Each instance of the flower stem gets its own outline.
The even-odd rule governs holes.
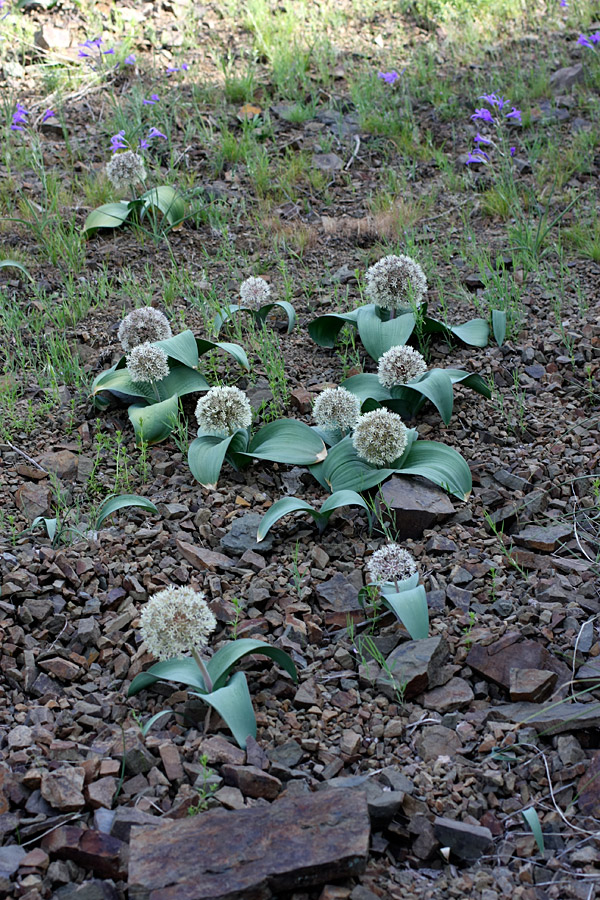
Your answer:
[[[213,688],[213,684],[205,664],[198,652],[194,647],[192,650],[192,655],[198,666],[201,672],[205,685],[207,693],[212,693]]]
[[[153,381],[151,382],[153,390],[157,400],[157,402],[161,403],[160,396],[156,384],[157,383]]]

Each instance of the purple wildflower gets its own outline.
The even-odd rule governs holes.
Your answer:
[[[48,119],[57,117],[53,109],[47,109],[44,114],[42,120],[42,124],[46,122]]]
[[[151,99],[145,99],[143,100],[143,104],[148,105],[153,105],[159,102],[159,98],[157,94],[152,94],[150,98]]]
[[[510,147],[510,153],[511,157],[514,157],[516,154],[516,147],[512,146],[514,147]]]
[[[560,0],[560,4],[559,4],[561,8],[568,8],[569,4],[568,5],[568,0]]]
[[[156,137],[159,137],[166,140],[167,136],[160,131],[155,127],[151,127],[147,137],[148,141],[149,140]]]
[[[487,108],[483,107],[479,109],[476,109],[474,114],[471,117],[472,120],[480,119],[487,122],[493,123],[494,120],[490,112]]]
[[[590,41],[594,44],[600,43],[600,31],[597,31],[591,35],[590,36]]]
[[[393,84],[401,77],[401,73],[399,73],[395,70],[388,72],[378,72],[378,78],[382,80],[387,84]]]
[[[108,55],[115,54],[115,52],[114,48],[110,48],[110,49],[102,51],[103,56],[104,55]]]
[[[135,65],[136,61],[136,58],[134,54],[130,54],[124,59],[124,63],[127,65]]]
[[[140,139],[139,143],[139,147],[141,150],[145,150],[149,148],[149,144],[148,140],[144,139]]]
[[[474,143],[481,144],[491,145],[493,142],[489,139],[483,136],[478,132],[474,138]]]
[[[16,131],[24,131],[23,125],[27,125],[27,117],[29,114],[27,110],[19,103],[17,103],[17,108],[12,118],[11,130]]]
[[[180,70],[178,66],[169,66],[171,67],[167,67],[166,72],[167,74],[171,74],[176,72]]]
[[[578,45],[585,46],[591,48],[593,48],[593,44],[588,37],[587,38],[584,34],[580,34],[578,38],[577,43]]]
[[[121,130],[116,134],[112,136],[110,142],[111,142],[112,152],[115,153],[121,149],[127,149],[128,145],[126,141],[124,140],[125,130]]]
[[[186,62],[182,63],[181,68],[184,71],[188,71],[189,67],[189,66]]]
[[[489,160],[489,156],[483,150],[478,150],[474,153],[470,151],[467,158],[465,162],[466,165],[475,164],[480,164],[485,163]]]
[[[513,107],[511,111],[505,114],[507,119],[516,119],[522,125],[521,111]]]
[[[492,106],[498,109],[498,110],[502,110],[506,102],[503,97],[499,96],[495,93],[485,94],[477,98],[484,100]]]

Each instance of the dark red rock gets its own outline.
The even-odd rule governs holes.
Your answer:
[[[565,664],[554,656],[540,644],[532,640],[522,640],[519,632],[510,632],[493,644],[486,646],[474,644],[469,653],[466,661],[469,666],[489,680],[509,690],[511,685],[511,669],[530,669],[545,670],[556,674],[558,687],[571,679],[571,672]]]
[[[60,859],[70,859],[78,865],[91,870],[101,877],[119,879],[127,877],[127,845],[118,839],[103,832],[90,829],[86,830],[73,826],[62,826],[47,834],[41,841],[42,848],[50,857]]]
[[[267,900],[299,887],[305,888],[356,875],[365,869],[368,855],[370,828],[366,796],[362,793],[338,790],[283,798],[271,805],[237,810],[211,810],[201,815],[150,829],[134,827],[131,834],[129,877],[129,900]]]
[[[446,493],[429,482],[415,478],[394,476],[381,487],[381,499],[377,497],[377,509],[386,521],[390,521],[399,540],[421,537],[424,530],[444,521],[455,512],[454,506]]]

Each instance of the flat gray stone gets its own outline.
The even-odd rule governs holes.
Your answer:
[[[26,852],[21,846],[15,844],[0,848],[0,877],[8,878],[16,872]]]
[[[398,539],[420,538],[424,530],[444,521],[455,512],[454,506],[446,493],[429,482],[419,479],[410,477],[394,476],[382,486],[382,500],[377,499],[378,510],[386,520],[390,521]]]
[[[241,555],[248,550],[263,553],[271,549],[273,545],[273,537],[269,534],[258,544],[257,539],[257,531],[263,516],[258,513],[249,512],[239,517],[234,520],[228,533],[221,538],[220,544],[227,554]]]
[[[441,669],[449,658],[449,649],[444,637],[438,636],[427,639],[402,643],[387,657],[386,664],[387,671],[382,669],[377,679],[377,689],[391,699],[395,698],[399,692],[408,700],[425,691],[441,684]]]
[[[569,733],[600,727],[600,705],[596,703],[582,703],[565,701],[560,703],[541,704],[522,702],[518,702],[490,708],[488,718],[492,720],[519,723],[535,728],[538,733],[550,734]]]
[[[434,821],[434,832],[442,847],[449,847],[452,853],[460,859],[466,861],[473,861],[490,852],[493,847],[493,839],[491,831],[487,827],[473,825],[442,817],[437,817]]]

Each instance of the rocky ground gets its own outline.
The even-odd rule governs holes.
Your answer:
[[[374,623],[359,601],[367,560],[384,539],[356,509],[337,512],[321,537],[306,518],[286,518],[258,545],[255,531],[263,513],[283,495],[298,495],[318,506],[324,493],[306,470],[255,462],[244,474],[225,469],[217,490],[202,489],[190,475],[183,450],[172,438],[139,458],[124,408],[95,411],[87,395],[65,377],[52,401],[29,371],[19,378],[15,337],[4,326],[5,394],[18,389],[17,412],[1,440],[0,726],[0,894],[27,899],[287,898],[291,900],[351,900],[438,898],[594,900],[600,875],[600,705],[598,701],[598,471],[599,263],[553,245],[533,271],[509,253],[505,222],[484,213],[478,200],[469,209],[468,227],[493,258],[507,257],[495,274],[461,251],[464,196],[445,186],[438,162],[419,160],[409,199],[414,204],[435,186],[437,206],[411,226],[411,239],[435,268],[431,308],[448,299],[456,322],[478,314],[501,282],[519,290],[519,323],[504,345],[477,350],[439,343],[431,346],[431,363],[477,371],[496,387],[493,401],[459,389],[449,427],[430,411],[416,422],[420,435],[459,448],[473,471],[474,493],[462,504],[423,481],[394,478],[383,489],[395,533],[417,560],[430,605],[430,639],[414,642],[390,613]],[[100,296],[105,275],[113,279],[106,298],[62,329],[89,380],[120,357],[115,331],[123,310],[136,304],[122,270],[145,285],[144,302],[164,306],[167,267],[185,267],[197,293],[180,285],[169,301],[171,317],[204,334],[208,308],[193,301],[216,286],[233,297],[240,279],[230,247],[247,266],[262,260],[275,290],[290,290],[300,322],[291,335],[275,330],[288,378],[285,414],[309,421],[313,397],[357,364],[373,370],[364,353],[345,360],[312,344],[305,329],[315,312],[359,301],[356,269],[363,269],[393,243],[389,219],[373,221],[369,199],[382,167],[398,164],[358,122],[340,70],[334,91],[310,121],[294,126],[273,108],[277,146],[320,150],[341,122],[322,112],[342,101],[347,129],[332,158],[315,163],[331,179],[329,204],[320,205],[317,192],[274,201],[261,231],[247,207],[229,220],[226,235],[207,221],[188,223],[164,244],[144,246],[131,231],[89,241],[78,282]],[[242,752],[216,717],[204,734],[204,706],[185,691],[165,683],[128,700],[130,681],[153,662],[138,633],[140,612],[149,595],[173,583],[205,590],[219,624],[214,648],[236,635],[275,643],[294,657],[299,683],[257,657],[244,664],[258,721],[258,737]],[[12,269],[0,270],[2,297],[25,313],[20,339],[33,345],[33,316],[66,297],[67,267],[44,259],[30,232],[20,227],[0,233],[4,253],[24,252],[34,287]],[[559,146],[571,147],[584,89],[562,73],[544,98],[530,101],[532,128],[550,128]],[[230,166],[218,180],[210,175],[210,150],[194,145],[185,164],[211,196],[235,209],[250,188],[245,167]],[[129,509],[92,532],[89,511],[109,490],[125,487],[154,501],[158,515]],[[240,381],[256,409],[278,397],[269,368],[245,331],[254,372]],[[28,12],[40,29],[72,30],[62,53],[72,60],[81,33],[74,10]],[[145,3],[143,12],[166,48],[183,28],[172,7]],[[4,77],[20,97],[41,103],[42,87],[21,57],[22,73],[4,62]],[[29,524],[60,509],[81,527],[54,544]],[[592,159],[567,179],[568,190],[585,193],[585,211],[596,194],[600,158]],[[201,16],[205,31],[244,44],[244,30],[207,4]],[[71,98],[68,127],[77,136],[91,110],[101,123],[100,94]],[[440,142],[450,126],[425,102],[417,111],[420,130],[432,128]],[[61,135],[45,132],[45,162],[59,172],[66,159]],[[543,852],[520,813],[534,807],[542,824]],[[17,178],[34,199],[42,188],[27,166]],[[143,737],[140,725],[163,707],[175,710]],[[106,154],[95,145],[84,165],[99,172]],[[572,39],[564,63],[581,66],[581,52]],[[490,186],[485,175],[475,177],[475,198]],[[74,210],[80,226],[92,203]],[[198,71],[213,71],[198,50]],[[385,669],[401,673],[401,683],[391,683]],[[185,151],[182,122],[175,143]],[[428,37],[414,25],[415,42]]]

